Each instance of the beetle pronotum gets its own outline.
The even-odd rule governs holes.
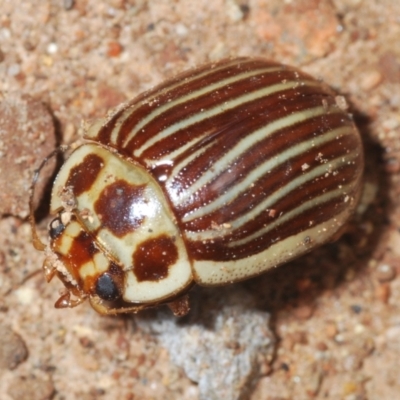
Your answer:
[[[133,312],[162,303],[170,303],[177,314],[187,312],[186,303],[178,301],[194,283],[207,286],[217,286],[249,278],[296,257],[329,240],[338,232],[355,208],[360,192],[363,164],[362,142],[351,117],[337,105],[334,93],[321,82],[294,68],[261,59],[236,58],[200,67],[169,80],[120,107],[104,119],[91,125],[85,134],[86,143],[76,149],[63,165],[54,183],[51,201],[51,213],[58,215],[50,224],[45,269],[49,281],[56,274],[68,289],[55,305],[59,307],[73,307],[88,297],[95,310],[103,313]]]

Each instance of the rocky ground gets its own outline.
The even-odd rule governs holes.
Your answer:
[[[39,2],[0,0],[0,397],[5,400],[180,399],[236,399],[263,400],[316,399],[375,400],[397,399],[400,392],[400,121],[400,3],[396,0],[224,0],[209,1],[161,0],[43,0]],[[63,286],[57,281],[46,284],[41,268],[44,256],[32,247],[30,227],[27,221],[29,190],[34,170],[57,145],[74,143],[82,133],[82,123],[103,116],[109,109],[189,67],[208,61],[236,55],[261,56],[297,66],[328,83],[348,100],[365,144],[367,162],[363,202],[342,239],[261,277],[218,290],[196,288],[191,294],[192,312],[178,322],[167,309],[148,311],[138,316],[100,317],[86,304],[74,309],[56,310],[52,306]],[[55,167],[50,164],[39,179],[39,236],[46,237],[48,191]]]

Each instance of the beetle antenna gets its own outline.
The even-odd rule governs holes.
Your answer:
[[[35,188],[41,172],[42,170],[52,158],[56,156],[60,153],[63,153],[68,150],[70,146],[65,145],[61,145],[50,153],[42,162],[38,168],[34,172],[34,173],[30,190],[29,207],[30,212],[29,213],[29,220],[31,228],[32,236],[32,241],[33,245],[37,250],[41,251],[45,250],[46,246],[40,239],[37,233],[36,226],[36,222],[34,212],[35,212],[33,202],[34,200]]]

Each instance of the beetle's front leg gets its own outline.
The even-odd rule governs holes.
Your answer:
[[[145,305],[138,305],[122,307],[110,307],[104,304],[104,301],[100,297],[96,296],[90,296],[89,301],[93,309],[100,314],[105,315],[114,315],[128,313],[136,313],[149,307]]]
[[[49,283],[53,278],[56,274],[57,270],[55,267],[54,262],[54,257],[51,256],[51,255],[47,255],[43,263],[42,269],[43,269],[46,281]]]
[[[79,305],[84,301],[86,300],[87,296],[83,295],[73,299],[71,299],[71,293],[72,292],[68,291],[63,294],[60,297],[56,302],[55,304],[55,308],[59,309],[64,308],[73,308]]]

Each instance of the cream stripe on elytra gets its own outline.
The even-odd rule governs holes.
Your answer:
[[[174,165],[174,169],[171,173],[173,176],[175,172],[181,169],[180,165],[185,165],[188,163],[187,159],[182,160],[180,164],[173,162],[186,151],[192,148],[196,148],[196,145],[210,135],[215,132],[215,128],[210,130],[206,130],[200,135],[195,137],[190,141],[168,154],[164,156],[159,157],[159,159],[155,161],[149,159],[145,159],[146,164],[152,168],[159,165],[163,165],[167,164],[170,165]],[[199,152],[202,149],[196,150],[196,154],[200,154]],[[192,153],[189,157],[192,160],[194,158]],[[210,144],[214,143],[211,140]],[[207,144],[207,148],[209,147]]]
[[[126,147],[128,144],[143,127],[153,120],[172,108],[178,105],[200,97],[211,92],[216,92],[223,89],[233,83],[237,83],[241,80],[281,70],[278,66],[274,68],[261,68],[248,72],[244,72],[201,88],[185,95],[181,96],[174,100],[163,104],[156,108],[146,116],[146,117],[139,121],[126,138],[122,146]],[[153,101],[157,101],[156,97]]]
[[[189,222],[197,218],[203,217],[214,212],[223,206],[228,202],[233,202],[238,197],[242,195],[260,178],[268,172],[282,164],[288,162],[297,155],[304,153],[312,147],[321,145],[330,141],[340,136],[341,137],[347,134],[349,135],[353,132],[350,127],[342,127],[327,132],[322,135],[307,140],[289,148],[270,159],[266,159],[265,161],[249,172],[245,179],[241,180],[238,184],[232,186],[209,204],[204,205],[200,208],[183,217],[183,222]],[[214,175],[218,173],[217,169]]]
[[[214,145],[214,142],[211,141],[210,143],[206,145],[201,147],[194,151],[181,163],[176,165],[178,166],[172,170],[172,174],[174,175],[180,173],[177,171],[181,171],[184,170],[184,166],[188,164],[192,161],[206,152],[210,147]],[[178,205],[178,200],[182,195],[183,194],[176,193],[175,194],[173,190],[167,182],[167,187],[169,187],[171,191],[171,197],[173,197],[174,198],[170,200],[173,200],[174,204]],[[186,198],[187,197],[183,196],[182,199]]]
[[[187,230],[186,234],[189,239],[202,241],[214,239],[217,233],[218,237],[229,235],[235,230],[239,228],[249,221],[257,218],[260,214],[264,213],[269,209],[273,209],[275,204],[281,199],[285,197],[302,185],[318,177],[323,177],[325,174],[337,169],[358,157],[358,154],[352,153],[345,157],[340,156],[326,164],[323,164],[292,180],[287,184],[266,198],[254,208],[250,209],[244,214],[237,218],[233,218],[225,223],[229,224],[229,229],[216,232],[216,230],[212,229],[199,232],[195,232]],[[278,222],[280,223],[285,220],[281,217],[274,222],[272,222],[267,226],[269,227]],[[326,193],[324,198],[329,199],[334,197],[329,195],[334,192],[331,191]],[[263,230],[264,233],[268,232],[268,228],[267,230]]]
[[[153,145],[154,145],[161,140],[171,136],[177,132],[190,126],[218,115],[226,111],[253,101],[285,90],[297,88],[300,84],[298,81],[288,81],[290,82],[281,83],[269,86],[247,94],[235,98],[211,108],[207,110],[198,110],[198,112],[186,119],[171,125],[150,138],[147,142],[133,152],[134,156],[139,158],[142,153]],[[304,81],[303,88],[305,85],[310,86],[318,86],[318,83],[313,81]]]

